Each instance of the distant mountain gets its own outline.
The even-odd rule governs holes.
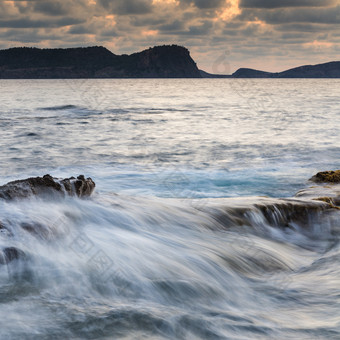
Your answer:
[[[276,73],[267,72],[255,70],[254,69],[242,68],[238,70],[232,74],[232,78],[340,78],[340,61],[335,61],[322,64],[301,66],[287,70],[282,72]]]
[[[213,74],[206,72],[202,70],[199,70],[202,78],[230,78],[233,76],[229,75],[217,74]]]
[[[0,78],[15,79],[84,78],[201,78],[201,74],[187,49],[183,47],[175,45],[165,45],[150,48],[141,52],[128,55],[116,55],[103,47],[72,48],[62,49],[44,49],[21,47],[23,48],[13,48],[5,50],[0,50]]]
[[[231,77],[236,78],[268,78],[272,77],[273,74],[269,72],[266,72],[248,68],[240,68],[234,73],[233,73]]]

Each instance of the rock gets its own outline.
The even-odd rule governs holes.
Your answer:
[[[8,236],[13,236],[12,232],[11,232],[5,224],[1,221],[0,222],[0,234]]]
[[[47,226],[43,225],[40,223],[30,223],[24,222],[26,223],[21,223],[21,228],[37,237],[42,239],[49,240],[51,237],[49,228]]]
[[[337,171],[330,171],[320,172],[318,173],[310,179],[312,181],[316,183],[340,183],[340,170],[335,170]]]
[[[15,260],[22,259],[26,259],[26,254],[22,251],[14,247],[9,247],[2,249],[0,252],[0,264],[3,265],[7,264]]]
[[[45,176],[32,178],[10,182],[4,186],[0,186],[0,198],[8,200],[19,198],[23,198],[34,195],[39,195],[37,196],[56,194],[60,196],[70,195],[71,196],[75,195],[79,197],[83,197],[90,196],[95,188],[95,184],[91,178],[86,179],[82,174],[76,178],[72,177],[65,179],[58,179],[46,174]]]
[[[84,175],[80,175],[74,183],[75,191],[76,191],[76,195],[80,197],[86,196],[90,196],[94,190],[95,184],[92,180],[91,178],[85,179]]]

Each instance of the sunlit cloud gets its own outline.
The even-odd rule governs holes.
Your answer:
[[[115,16],[113,15],[107,15],[105,16],[106,26],[111,26],[111,27],[116,25]]]
[[[160,4],[172,4],[179,5],[180,1],[179,3],[179,0],[154,0],[151,2],[155,5]]]
[[[335,44],[331,42],[321,41],[314,40],[313,42],[304,43],[303,46],[303,47],[307,48],[318,49],[318,50],[326,48],[332,48],[334,45]]]
[[[146,31],[142,31],[142,35],[145,36],[154,36],[158,35],[159,32],[156,30],[144,30]]]
[[[227,0],[226,4],[226,8],[224,8],[218,12],[218,18],[224,20],[224,21],[228,21],[232,19],[241,13],[241,11],[239,7],[239,0]]]

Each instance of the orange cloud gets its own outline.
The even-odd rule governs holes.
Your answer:
[[[260,26],[262,28],[266,27],[267,25],[265,21],[262,21],[258,19],[257,19],[253,21],[248,21],[247,24],[248,25],[254,24]]]
[[[223,11],[218,11],[218,19],[220,19],[224,21],[227,21],[233,19],[233,18],[241,13],[241,11],[239,7],[239,0],[227,0],[226,3],[227,7],[222,10]]]
[[[178,5],[179,3],[179,1],[177,0],[153,0],[153,5],[158,4],[173,4]]]
[[[158,35],[158,30],[144,30],[146,31],[142,31],[142,35],[145,36],[154,36]]]
[[[106,26],[114,26],[116,25],[115,16],[113,15],[107,15],[105,16]]]
[[[334,46],[334,43],[321,41],[315,40],[312,42],[311,42],[303,44],[304,47],[307,48],[321,49],[326,48],[330,48]]]

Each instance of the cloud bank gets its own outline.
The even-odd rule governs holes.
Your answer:
[[[340,44],[340,0],[174,0],[17,0],[17,1],[0,1],[0,49],[15,46],[61,47],[104,45],[115,53],[130,53],[155,45],[176,43],[188,47],[201,68],[211,72],[232,72],[239,67],[251,67],[274,71],[278,71],[302,64],[339,60]]]

